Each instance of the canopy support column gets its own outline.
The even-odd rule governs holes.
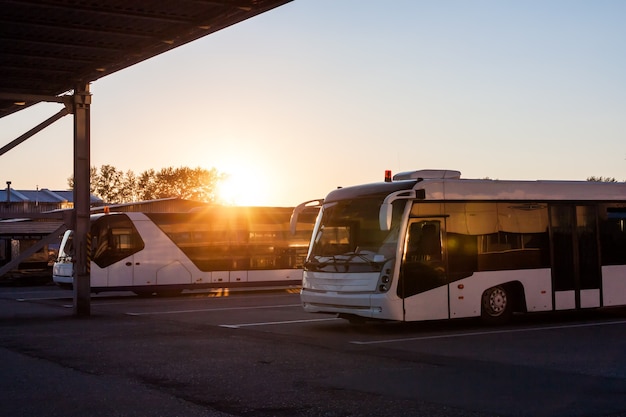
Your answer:
[[[73,292],[74,298],[74,315],[79,316],[90,316],[90,310],[90,240],[88,236],[90,228],[90,112],[91,96],[88,84],[76,86],[73,97],[74,129],[74,185],[73,189],[74,209],[76,214],[73,227],[75,255]]]

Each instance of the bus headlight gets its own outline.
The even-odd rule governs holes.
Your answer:
[[[388,260],[390,261],[386,262],[381,271],[379,278],[378,287],[377,287],[379,292],[386,292],[390,289],[391,285],[393,269],[393,260]]]
[[[388,274],[385,273],[380,276],[379,280],[378,289],[381,292],[385,292],[389,290],[390,286],[391,278]]]

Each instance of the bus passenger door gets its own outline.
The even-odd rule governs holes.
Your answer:
[[[408,227],[398,286],[398,296],[403,299],[404,317],[405,321],[443,319],[449,318],[448,290],[446,268],[446,257],[444,245],[445,218],[416,218],[410,220]]]
[[[136,233],[131,226],[125,224],[123,225],[115,225],[109,229],[109,250],[111,254],[117,261],[111,264],[109,268],[108,280],[110,287],[121,286],[129,286],[133,284],[134,268],[134,259],[136,251],[133,244],[134,236]]]
[[[600,290],[601,282],[601,273],[598,238],[597,206],[588,206],[554,205],[550,207],[552,268],[554,303],[554,310],[596,307],[601,306]]]

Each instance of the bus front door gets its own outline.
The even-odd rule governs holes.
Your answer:
[[[600,287],[601,283],[601,273],[598,238],[597,206],[576,205],[552,205],[550,209],[553,294],[554,310],[562,310],[582,308],[597,307],[601,305]]]
[[[117,216],[107,222],[103,221],[92,228],[93,241],[92,246],[93,254],[92,281],[92,287],[127,287],[133,285],[137,252],[141,251],[145,245],[129,221],[125,217]]]
[[[404,321],[445,319],[449,317],[447,276],[445,265],[445,249],[443,245],[445,229],[445,218],[416,218],[410,220],[405,241],[405,246],[398,285],[398,296],[403,300],[404,316]]]

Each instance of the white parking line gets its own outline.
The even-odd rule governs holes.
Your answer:
[[[233,325],[220,325],[219,327],[229,328],[236,329],[244,327],[263,326],[285,324],[303,323],[314,322],[326,321],[337,320],[342,320],[338,318],[326,318],[324,319],[308,319],[298,320],[284,321],[268,322],[248,323]]]
[[[626,320],[621,321],[595,323],[577,324],[557,326],[517,329],[502,330],[486,331],[466,333],[441,335],[393,339],[380,340],[374,341],[351,341],[352,344],[365,345],[380,344],[401,342],[427,340],[477,336],[485,335],[511,333],[532,332],[537,331],[574,328],[589,327],[612,325],[626,324]]]
[[[302,304],[289,304],[287,305],[272,305],[268,306],[246,307],[213,308],[203,309],[180,310],[176,310],[149,312],[141,313],[143,312],[128,312],[124,314],[134,316],[158,315],[191,313],[202,312],[231,311],[236,310],[247,310],[266,309],[277,308],[298,307]]]

